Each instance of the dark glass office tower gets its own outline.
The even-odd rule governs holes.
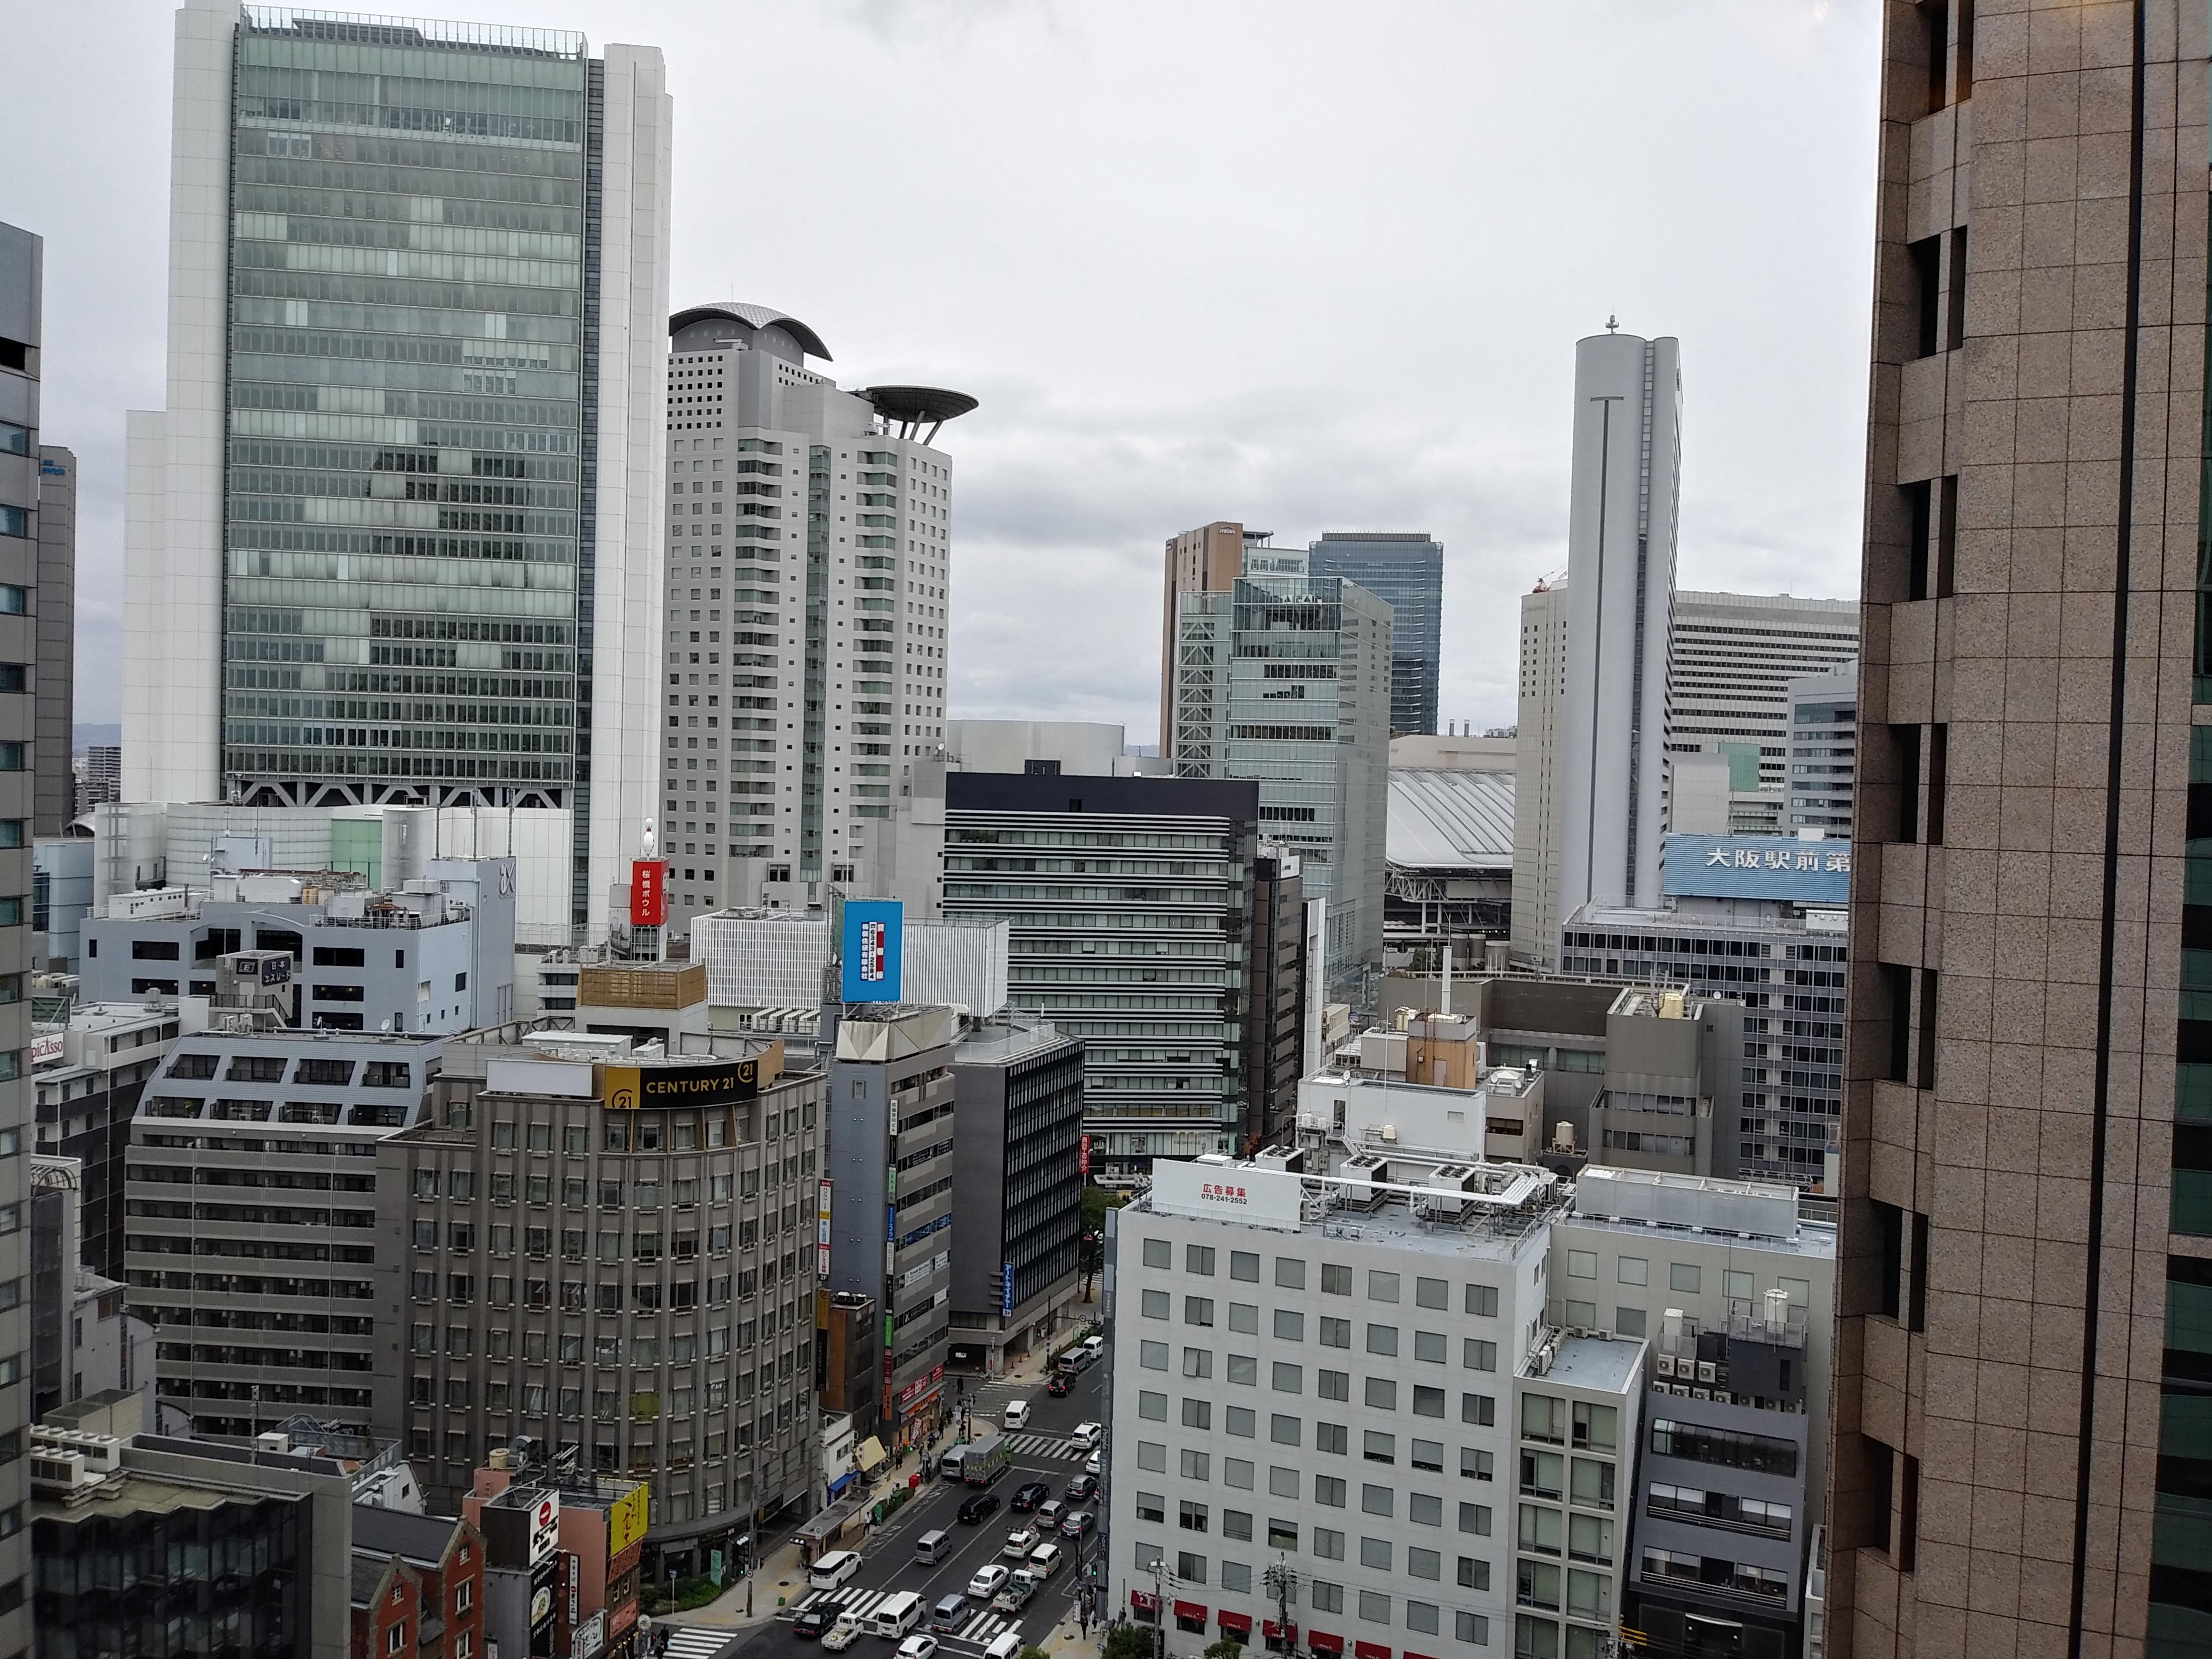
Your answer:
[[[1308,570],[1315,577],[1344,577],[1389,602],[1394,612],[1390,728],[1393,733],[1434,733],[1437,730],[1439,688],[1441,599],[1443,550],[1440,543],[1422,532],[1328,532],[1309,547]]]

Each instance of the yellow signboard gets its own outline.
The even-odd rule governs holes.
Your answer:
[[[611,1561],[643,1537],[648,1524],[649,1486],[642,1483],[613,1504],[608,1516],[608,1554]]]

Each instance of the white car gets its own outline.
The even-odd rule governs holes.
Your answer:
[[[1077,1425],[1071,1437],[1073,1445],[1079,1449],[1091,1450],[1098,1448],[1103,1438],[1103,1425],[1097,1422],[1086,1422]]]
[[[1087,1472],[1095,1477],[1103,1477],[1103,1455],[1101,1452],[1094,1449],[1086,1460],[1085,1467]]]
[[[968,1584],[966,1595],[981,1601],[995,1596],[1011,1577],[1011,1568],[994,1562],[985,1565],[977,1571]]]
[[[938,1637],[926,1632],[918,1632],[906,1638],[896,1649],[896,1659],[933,1659],[939,1647]]]
[[[862,1633],[861,1622],[853,1614],[843,1614],[821,1636],[820,1644],[823,1650],[832,1652],[841,1652],[852,1646]]]
[[[1018,1562],[1025,1561],[1042,1539],[1036,1528],[1024,1527],[1009,1533],[1000,1554]]]

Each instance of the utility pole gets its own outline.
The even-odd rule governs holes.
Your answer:
[[[1279,1552],[1278,1562],[1264,1570],[1263,1581],[1268,1591],[1277,1601],[1279,1638],[1286,1641],[1292,1625],[1287,1610],[1297,1592],[1299,1574],[1287,1564],[1286,1554]]]

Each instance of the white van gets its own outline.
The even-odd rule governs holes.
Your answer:
[[[1011,1401],[1005,1406],[1003,1414],[1003,1425],[1006,1431],[1011,1432],[1024,1429],[1030,1418],[1030,1407],[1027,1400]]]
[[[896,1639],[902,1638],[920,1625],[925,1613],[925,1605],[920,1595],[911,1591],[901,1591],[888,1596],[874,1608],[872,1615],[872,1626],[876,1636]]]
[[[1020,1629],[1017,1627],[1003,1632],[984,1649],[983,1659],[1017,1659],[1024,1644],[1024,1638]]]
[[[811,1589],[817,1590],[831,1590],[840,1588],[853,1577],[860,1569],[862,1558],[858,1553],[848,1551],[831,1551],[815,1559],[809,1571],[808,1583]]]
[[[1040,1581],[1049,1579],[1062,1564],[1064,1554],[1059,1546],[1050,1543],[1039,1544],[1026,1563],[1026,1570]]]

